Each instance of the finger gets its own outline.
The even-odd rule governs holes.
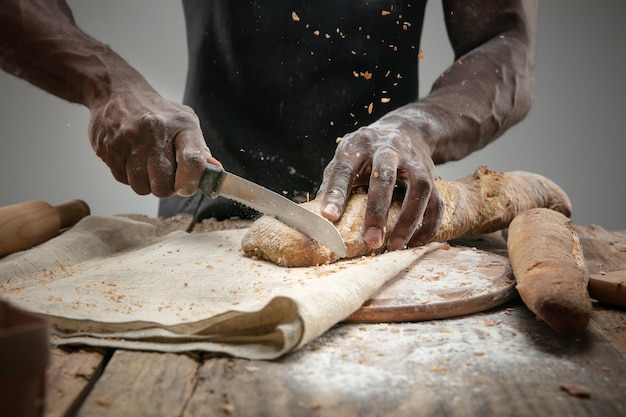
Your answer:
[[[370,248],[375,249],[379,248],[383,245],[389,209],[391,204],[396,183],[397,171],[398,157],[395,152],[387,151],[382,151],[375,154],[373,159],[372,170],[370,175],[367,204],[363,225],[364,239],[366,243]]]
[[[148,173],[145,162],[136,157],[131,157],[127,159],[126,166],[126,176],[128,180],[128,183],[135,193],[142,195],[146,195],[151,193],[151,187]]]
[[[128,126],[125,131],[128,138],[134,138],[131,156],[138,161],[136,165],[143,163],[141,175],[139,169],[133,174],[137,176],[135,182],[144,181],[150,192],[157,197],[170,197],[173,193],[173,183],[175,164],[171,140],[167,131],[163,124],[161,119],[148,115],[143,118],[141,123]]]
[[[93,135],[90,140],[92,147],[97,155],[109,168],[113,177],[119,182],[125,184],[129,184],[129,180],[127,174],[127,152],[121,152],[111,149],[111,142],[113,141],[107,139],[104,132],[100,130],[92,130],[91,134]]]
[[[444,210],[444,204],[436,186],[434,186],[427,206],[424,213],[422,223],[409,241],[408,246],[411,247],[415,247],[424,245],[432,241],[435,237],[439,229]]]
[[[174,158],[173,151],[151,156],[147,164],[147,171],[151,193],[157,197],[162,198],[169,197],[174,194],[174,186],[175,170],[176,166]]]
[[[109,168],[115,180],[121,183],[126,184],[130,184],[126,167],[127,163],[125,159],[109,159],[105,160],[102,158]]]
[[[324,171],[324,180],[319,193],[323,195],[322,210],[322,215],[332,221],[337,221],[342,216],[345,209],[352,185],[355,179],[361,172],[365,163],[365,156],[358,152],[350,152],[349,147],[338,147],[333,161],[328,165]]]
[[[205,151],[206,161],[209,165],[210,164],[223,168],[223,166],[221,162],[213,157],[208,147],[206,147]]]
[[[404,248],[417,229],[424,215],[425,210],[431,195],[433,185],[428,176],[420,169],[412,169],[410,173],[410,179],[408,182],[403,204],[397,221],[389,236],[387,247],[390,250],[396,250]]]
[[[199,182],[207,162],[214,159],[210,154],[200,131],[195,129],[191,130],[187,129],[177,135],[174,142],[175,150],[176,171],[174,185],[174,190],[178,195],[185,196],[189,196],[195,194],[198,189]]]

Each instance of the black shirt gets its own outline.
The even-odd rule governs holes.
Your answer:
[[[371,123],[389,111],[416,100],[418,96],[418,78],[419,44],[426,1],[371,1],[349,0],[316,1],[294,0],[183,0],[187,29],[189,64],[184,100],[198,114],[205,139],[213,155],[230,171],[298,201],[308,196],[313,198],[321,182],[323,169],[332,158],[338,137]],[[202,216],[227,217],[231,215],[208,212]]]

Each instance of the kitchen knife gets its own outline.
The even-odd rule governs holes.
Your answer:
[[[210,198],[215,198],[219,195],[241,203],[258,211],[276,218],[287,225],[307,235],[332,251],[341,258],[346,256],[345,246],[342,237],[332,223],[323,217],[308,210],[283,196],[250,181],[227,172],[219,167],[208,164],[201,178],[199,186],[201,192]]]

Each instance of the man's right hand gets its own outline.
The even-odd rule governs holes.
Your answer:
[[[77,27],[70,9],[63,0],[5,0],[0,10],[0,68],[24,79],[58,97],[84,105],[90,110],[89,132],[91,144],[97,154],[108,166],[117,180],[130,185],[137,194],[153,194],[158,197],[167,197],[176,194],[187,196],[195,193],[206,163],[221,165],[211,155],[204,141],[197,116],[190,108],[165,99],[159,95],[139,73],[106,45],[92,38]]]
[[[128,90],[113,94],[106,101],[98,102],[90,107],[89,133],[91,144],[97,155],[107,164],[116,180],[130,185],[135,192],[142,195],[151,193],[158,197],[168,197],[174,194],[185,196],[193,195],[198,189],[198,184],[206,163],[222,166],[219,162],[212,157],[201,132],[198,118],[191,108],[165,99],[148,87],[137,90]]]

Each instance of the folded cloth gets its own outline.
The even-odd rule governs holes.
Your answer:
[[[221,353],[252,359],[273,359],[302,346],[354,312],[386,282],[413,264],[418,258],[441,245],[437,244],[308,268],[285,268],[263,261],[244,257],[239,245],[246,229],[227,230],[191,234],[179,231],[157,238],[154,225],[121,217],[88,216],[72,228],[53,239],[34,248],[0,259],[0,297],[33,312],[46,315],[50,321],[53,344],[76,344],[169,352],[200,351]]]

